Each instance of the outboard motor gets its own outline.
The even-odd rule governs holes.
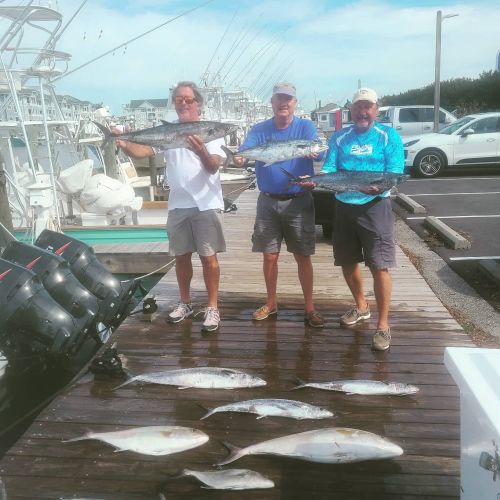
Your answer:
[[[68,262],[72,272],[83,285],[87,289],[101,301],[99,305],[99,318],[106,326],[117,327],[134,307],[134,294],[139,284],[139,281],[132,280],[123,284],[112,275],[99,261],[95,255],[92,248],[81,241],[61,233],[48,230],[44,230],[35,241],[36,246],[60,256]]]
[[[22,266],[32,271],[38,276],[44,287],[55,301],[57,302],[75,318],[81,318],[85,323],[90,334],[98,340],[96,329],[99,308],[98,299],[85,288],[72,273],[67,261],[57,255],[35,246],[12,240],[3,251],[2,258]]]
[[[42,284],[39,278],[34,272],[0,257],[0,308],[2,312],[0,316],[0,336],[2,348],[7,355],[29,352],[59,357],[70,356],[75,353],[87,337],[85,330],[87,326],[84,321],[78,320],[72,316],[52,298]]]

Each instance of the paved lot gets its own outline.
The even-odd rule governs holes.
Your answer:
[[[477,264],[482,259],[490,259],[500,263],[500,173],[492,171],[480,174],[458,174],[432,179],[411,179],[400,186],[399,192],[407,195],[412,199],[426,208],[426,214],[411,214],[402,209],[397,211],[412,229],[430,244],[435,252],[439,255],[460,275],[495,307],[500,308],[500,290],[490,282],[479,276]],[[455,250],[448,248],[438,240],[431,237],[424,225],[425,216],[434,216],[466,238],[471,242],[471,248],[467,250]]]

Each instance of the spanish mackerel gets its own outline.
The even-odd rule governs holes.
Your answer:
[[[350,171],[344,170],[311,176],[306,178],[299,178],[282,168],[281,169],[289,178],[291,184],[298,184],[306,182],[311,182],[315,184],[315,189],[326,191],[337,192],[359,191],[361,189],[373,186],[380,188],[384,191],[388,191],[402,182],[409,176],[393,172],[359,171]]]
[[[201,367],[199,368],[191,368],[149,373],[134,376],[114,389],[117,389],[136,381],[158,384],[179,386],[180,389],[191,388],[216,389],[231,389],[238,388],[257,387],[266,385],[266,381],[250,374],[237,370],[227,368],[209,367]]]
[[[345,392],[349,395],[355,394],[360,395],[410,395],[418,392],[419,388],[410,384],[370,380],[339,380],[327,382],[314,382],[306,383],[300,380],[300,385],[292,389],[298,389],[308,387],[325,390]]]
[[[235,156],[240,156],[248,160],[264,162],[264,167],[267,167],[274,163],[302,157],[312,154],[320,153],[328,149],[328,145],[319,139],[311,140],[300,140],[275,141],[270,141],[261,145],[257,146],[235,153],[223,146],[222,147],[228,158]]]
[[[204,419],[216,413],[223,412],[240,412],[257,414],[259,419],[269,416],[275,416],[292,418],[297,419],[320,419],[333,417],[333,413],[325,409],[306,403],[298,401],[285,399],[253,399],[220,406],[211,410],[204,416],[200,419]]]
[[[274,488],[274,482],[268,478],[257,472],[247,469],[231,469],[216,471],[197,471],[188,469],[184,469],[182,473],[179,477],[186,476],[190,476],[194,477],[206,485],[207,489],[226,490],[236,490],[257,489]]]
[[[228,443],[224,443],[231,451],[231,455],[216,465],[225,465],[247,455],[255,455],[262,454],[283,456],[321,463],[344,463],[387,458],[392,458],[403,454],[402,448],[386,439],[370,432],[356,429],[334,427],[308,431],[284,436],[259,443],[241,449],[233,446]]]
[[[118,134],[113,133],[101,124],[95,121],[93,122],[104,135],[104,145],[112,139],[117,139],[164,149],[185,148],[191,147],[187,141],[188,136],[196,135],[200,137],[203,142],[207,142],[224,137],[229,134],[237,130],[238,126],[227,123],[208,121],[173,123],[162,121],[162,125],[136,131],[126,133]]]
[[[141,454],[158,456],[171,454],[191,449],[202,445],[208,441],[209,437],[203,432],[194,428],[175,426],[147,426],[112,432],[89,432],[82,436],[70,439],[62,442],[71,442],[83,440],[93,439],[105,442],[117,448],[117,451],[121,451],[130,450]]]

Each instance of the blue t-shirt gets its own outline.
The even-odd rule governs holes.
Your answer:
[[[314,175],[313,160],[306,158],[298,158],[275,163],[267,167],[263,167],[264,163],[259,161],[255,162],[255,170],[258,187],[260,191],[275,194],[280,194],[295,193],[304,190],[296,185],[290,185],[290,179],[281,171],[280,166],[295,176],[308,175]],[[249,132],[239,150],[240,151],[264,144],[270,141],[280,141],[302,139],[310,140],[318,139],[316,127],[312,121],[294,116],[290,125],[284,129],[280,129],[276,128],[273,118],[256,124]],[[318,156],[318,160],[322,160],[323,152]]]
[[[321,171],[325,173],[341,170],[360,171],[381,171],[403,173],[404,169],[404,153],[403,144],[400,136],[393,128],[374,122],[373,126],[367,131],[363,133],[357,133],[353,125],[344,128],[332,135],[327,156]],[[391,193],[387,191],[379,195],[369,195],[359,192],[348,192],[336,194],[336,198],[344,203],[357,204],[364,204],[369,202],[377,196],[388,197]]]

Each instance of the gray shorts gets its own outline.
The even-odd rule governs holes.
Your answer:
[[[211,210],[201,211],[197,208],[183,208],[179,209],[169,210],[168,215],[166,229],[168,234],[169,244],[169,254],[176,256],[197,252],[201,256],[212,256],[219,252],[224,252],[226,248],[222,227],[222,214],[220,210]]]
[[[285,239],[288,252],[306,256],[315,254],[315,228],[314,203],[311,192],[308,192],[289,200],[278,200],[260,193],[257,203],[256,217],[252,239],[252,252],[276,253],[280,252],[282,240]]]
[[[343,203],[337,200],[336,204],[335,221],[333,240],[335,265],[350,265],[364,261],[366,266],[378,269],[384,269],[396,267],[394,229],[394,218],[390,198],[379,198],[363,205],[356,205]]]

